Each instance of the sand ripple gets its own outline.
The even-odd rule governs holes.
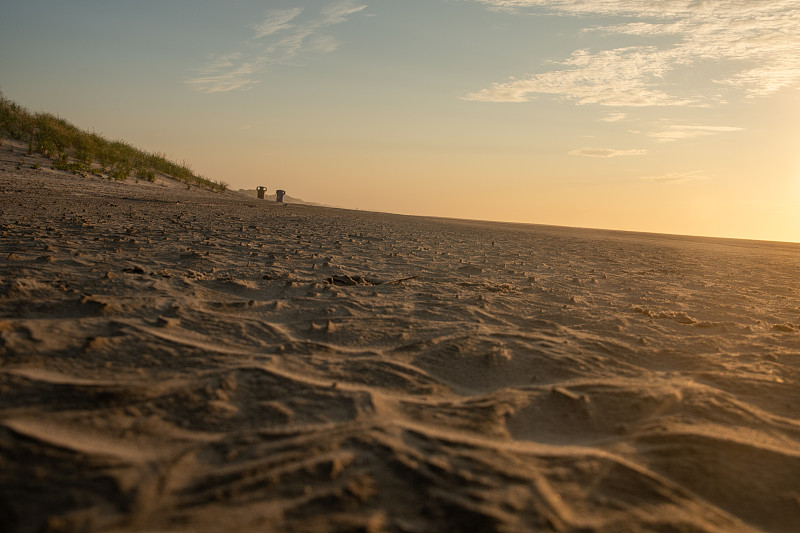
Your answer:
[[[0,520],[6,531],[704,531],[800,531],[800,247],[789,245],[426,219],[298,206],[283,207],[244,198],[65,177],[48,171],[6,172],[2,174],[3,222],[0,230]]]

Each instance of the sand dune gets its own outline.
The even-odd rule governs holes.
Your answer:
[[[419,218],[274,203],[155,184],[116,183],[15,166],[17,154],[4,153],[0,167],[0,358],[0,519],[4,531],[221,531],[488,531],[659,532],[800,531],[800,246],[793,245]]]

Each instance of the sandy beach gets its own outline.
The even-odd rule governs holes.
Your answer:
[[[46,162],[3,147],[0,160],[0,529],[9,532],[518,532],[679,532],[800,531],[800,245],[423,218],[269,202],[231,193],[211,193],[160,179],[155,183],[115,182],[50,170]]]

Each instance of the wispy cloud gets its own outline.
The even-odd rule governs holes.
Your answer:
[[[560,68],[495,83],[489,87],[466,95],[465,99],[498,102],[521,102],[530,100],[538,94],[550,94],[573,100],[580,104],[598,104],[611,106],[711,105],[716,100],[684,84],[682,93],[674,88],[680,84],[669,83],[669,75],[682,67],[698,67],[704,64],[714,64],[727,74],[703,79],[706,69],[693,69],[698,82],[713,83],[751,97],[769,95],[783,88],[800,84],[800,0],[666,0],[655,2],[648,0],[475,0],[495,9],[582,16],[589,22],[600,21],[587,30],[608,34],[650,37],[669,35],[671,44],[640,46],[602,50],[580,50],[558,64]],[[620,17],[623,22],[609,25],[607,17]]]
[[[669,67],[668,59],[654,47],[632,47],[592,53],[588,50],[578,50],[568,59],[560,63],[565,69],[536,74],[523,79],[496,83],[486,89],[466,95],[467,100],[502,102],[524,102],[530,100],[536,93],[557,95],[575,100],[580,104],[596,104],[614,106],[630,106],[635,107],[661,105],[672,105],[693,103],[692,99],[680,99],[656,88],[656,80],[662,78]]]
[[[349,16],[362,11],[368,6],[364,5],[359,5],[350,0],[346,0],[328,6],[322,10],[322,17],[315,23],[322,27],[346,22]]]
[[[269,10],[262,21],[254,25],[252,36],[241,43],[238,51],[210,56],[207,62],[195,70],[196,74],[185,81],[194,90],[209,93],[214,93],[248,89],[259,83],[266,69],[276,64],[297,64],[304,58],[331,53],[340,46],[341,42],[324,31],[328,28],[345,22],[353,15],[366,9],[366,5],[357,3],[353,0],[344,0],[327,5],[314,15],[309,15],[303,7],[279,10]]]
[[[243,58],[241,53],[231,53],[212,57],[200,70],[202,73],[186,81],[187,85],[196,90],[204,92],[224,92],[252,87],[257,81],[254,75],[260,68],[250,60]]]
[[[660,183],[683,183],[693,181],[706,180],[710,178],[701,171],[689,171],[687,172],[683,172],[669,173],[657,176],[644,176],[640,178],[641,180]]]
[[[731,132],[742,131],[743,128],[727,126],[684,125],[674,124],[670,124],[660,130],[648,133],[648,136],[656,139],[660,142],[668,142],[704,136],[714,135]]]
[[[283,10],[272,10],[268,12],[265,19],[255,27],[255,32],[254,39],[258,39],[266,37],[282,30],[291,29],[293,26],[289,23],[303,12],[303,7]]]
[[[599,120],[606,122],[617,122],[625,120],[629,117],[627,113],[611,113]]]
[[[582,156],[586,157],[609,158],[621,156],[643,155],[647,153],[647,150],[639,149],[626,149],[622,150],[616,149],[594,148],[581,148],[569,152],[570,155]]]

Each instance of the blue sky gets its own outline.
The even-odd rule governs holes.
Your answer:
[[[800,0],[669,0],[660,2],[609,0],[352,0],[200,2],[194,1],[29,1],[4,5],[0,29],[0,91],[28,108],[57,113],[79,125],[188,162],[199,172],[239,188],[283,188],[295,197],[346,207],[416,214],[679,233],[800,241],[800,115]]]

